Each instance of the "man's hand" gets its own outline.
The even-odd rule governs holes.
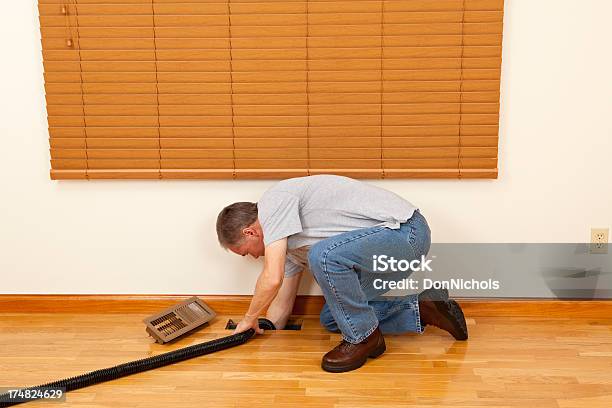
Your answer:
[[[239,323],[234,330],[233,334],[237,334],[248,330],[252,328],[254,329],[256,334],[263,334],[264,330],[259,328],[258,318],[254,317],[245,316]]]

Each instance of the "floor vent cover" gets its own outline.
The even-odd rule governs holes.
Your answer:
[[[159,343],[166,343],[175,339],[208,322],[214,318],[216,314],[210,307],[197,297],[191,297],[185,301],[171,307],[159,313],[142,320],[146,325],[146,331],[151,336]]]

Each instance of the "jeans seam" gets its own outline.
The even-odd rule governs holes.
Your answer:
[[[379,324],[378,320],[376,318],[376,322],[374,326],[365,333],[363,337],[358,339],[354,344],[357,344],[364,340],[368,337],[378,328]],[[343,335],[343,339],[347,341],[348,342],[352,342],[348,339],[346,339]]]
[[[421,324],[420,313],[419,303],[418,300],[418,295],[411,303],[416,316],[415,322],[416,324],[416,333],[421,334],[425,331],[424,330]]]
[[[337,293],[337,291],[335,287],[331,281],[329,274],[327,270],[327,255],[332,250],[328,248],[323,252],[322,261],[322,269],[326,280],[332,292],[340,310],[344,316],[352,332],[351,334],[355,337],[355,329],[352,323],[344,308],[343,304],[340,298]]]

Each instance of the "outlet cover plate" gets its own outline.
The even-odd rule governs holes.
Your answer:
[[[609,232],[609,228],[592,228],[591,232],[590,253],[595,254],[607,254],[608,252]]]

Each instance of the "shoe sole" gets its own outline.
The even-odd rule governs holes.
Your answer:
[[[386,350],[386,345],[384,342],[371,352],[368,356],[361,360],[355,362],[349,365],[343,366],[337,366],[327,365],[323,361],[321,365],[322,369],[328,372],[337,373],[345,372],[354,370],[363,366],[366,362],[368,358],[376,358],[383,354]]]
[[[463,312],[459,304],[455,301],[451,299],[445,302],[434,302],[435,305],[438,311],[445,316],[449,317],[449,320],[453,326],[454,330],[458,335],[451,333],[455,339],[463,341],[468,339],[468,331],[467,326]]]
[[[428,289],[419,294],[418,299],[420,301],[422,301],[445,302],[449,300],[449,293],[447,289]]]

